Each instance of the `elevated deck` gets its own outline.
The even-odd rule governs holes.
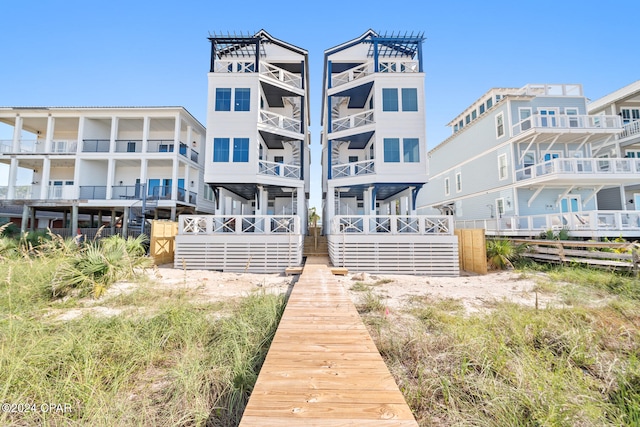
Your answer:
[[[292,425],[317,426],[418,426],[412,414],[346,291],[332,275],[327,258],[309,257],[303,271],[291,294],[277,331],[240,424],[241,427],[258,426],[262,427]]]

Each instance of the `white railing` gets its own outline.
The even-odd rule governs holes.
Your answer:
[[[590,115],[545,115],[535,114],[519,122],[512,127],[512,135],[515,136],[521,133],[529,130],[533,128],[574,129],[611,129],[615,130],[621,128],[620,116]]]
[[[258,169],[258,173],[262,175],[277,176],[279,177],[300,179],[300,166],[297,165],[280,163],[263,160],[259,160]]]
[[[411,60],[399,60],[395,61],[379,61],[379,72],[384,73],[415,73],[419,72],[419,62]]]
[[[219,73],[251,73],[255,72],[255,61],[237,60],[216,60],[214,67],[214,72]]]
[[[558,230],[565,229],[569,231],[608,231],[640,230],[640,211],[585,211],[581,212],[572,212],[513,217],[505,217],[497,219],[471,220],[460,220],[455,223],[456,228],[482,228],[490,232],[509,231],[515,232],[522,231],[543,232],[549,230]]]
[[[280,234],[284,233],[295,234],[301,234],[300,217],[296,215],[179,215],[179,234],[184,235],[221,234],[229,233],[232,234],[244,234],[248,233],[259,234]]]
[[[33,190],[31,185],[16,185],[14,188],[14,194],[11,200],[33,199]],[[9,200],[9,186],[0,186],[0,200]]]
[[[344,164],[340,164],[332,166],[332,177],[333,179],[337,178],[371,174],[375,173],[375,160],[365,160],[362,161]]]
[[[72,185],[62,185],[58,186],[49,186],[47,193],[49,199],[77,199],[77,193],[76,186]]]
[[[260,110],[260,122],[265,124],[274,126],[284,130],[300,133],[301,131],[301,123],[299,119],[296,119],[282,115],[265,110]]]
[[[334,217],[331,222],[331,234],[355,233],[360,234],[390,234],[397,235],[408,234],[431,235],[453,235],[453,221],[451,216],[403,215],[396,215],[372,216],[368,215],[348,216],[339,215]]]
[[[302,77],[298,75],[273,65],[265,62],[260,62],[260,75],[268,77],[279,81],[296,88],[302,88]]]
[[[368,75],[373,74],[374,70],[373,62],[368,62],[350,69],[340,73],[331,76],[331,81],[332,87],[334,87],[345,84],[352,81],[359,79]]]
[[[374,110],[368,110],[363,112],[340,118],[332,120],[332,132],[336,132],[350,129],[375,123],[374,118]]]
[[[545,96],[583,96],[582,86],[579,84],[528,84],[516,93],[519,94],[524,95]]]
[[[516,170],[516,180],[520,181],[552,174],[640,174],[640,159],[630,158],[558,158]]]
[[[623,131],[618,135],[618,139],[622,139],[631,136],[635,135],[640,134],[640,120],[637,120],[623,125]]]
[[[46,153],[46,144],[44,140],[20,140],[18,151],[14,150],[12,140],[0,140],[0,152],[5,153]],[[75,153],[77,148],[77,141],[73,140],[52,140],[51,143],[49,153]]]

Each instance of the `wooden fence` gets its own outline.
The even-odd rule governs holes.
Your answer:
[[[454,232],[458,239],[459,261],[460,269],[465,271],[472,272],[479,274],[487,274],[487,265],[486,250],[485,233],[485,229],[456,229]]]
[[[514,243],[527,245],[528,249],[523,255],[529,258],[542,261],[565,264],[576,263],[589,265],[602,268],[632,270],[637,276],[640,262],[640,245],[636,242],[622,242],[618,243],[608,242],[577,241],[541,240],[511,239]]]
[[[150,245],[150,256],[154,259],[154,263],[157,265],[173,263],[174,259],[175,245],[175,236],[177,235],[178,227],[178,222],[157,220],[153,220],[151,228]]]

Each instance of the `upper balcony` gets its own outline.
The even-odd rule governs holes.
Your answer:
[[[300,179],[301,173],[301,168],[299,165],[279,163],[280,162],[273,162],[265,160],[259,160],[258,165],[258,174],[268,176],[287,178]]]
[[[637,137],[640,133],[640,120],[637,120],[623,125],[623,131],[618,135],[617,139],[620,140],[632,137]]]
[[[77,141],[73,140],[52,140],[49,145],[49,149],[47,149],[47,145],[45,141],[41,140],[19,140],[16,146],[14,146],[13,140],[0,140],[0,153],[9,154],[18,154],[22,153],[37,154],[50,154],[54,153],[65,154],[72,154],[76,153],[77,147]]]
[[[338,132],[352,129],[376,123],[375,122],[374,117],[374,110],[368,110],[362,112],[347,116],[333,119],[331,123],[331,132]]]
[[[556,179],[564,177],[571,178],[578,176],[582,179],[587,178],[591,178],[596,181],[627,179],[636,180],[640,171],[640,159],[614,158],[557,158],[516,170],[515,174],[517,181],[531,180],[538,178],[543,178]]]
[[[300,119],[298,119],[279,114],[264,109],[260,109],[259,123],[269,127],[274,127],[280,130],[291,132],[298,134],[302,133],[301,132],[301,123]]]
[[[519,122],[512,127],[512,137],[533,129],[538,132],[546,132],[550,130],[557,130],[575,132],[600,130],[607,131],[618,131],[621,127],[620,116],[592,115],[547,115],[535,114]]]
[[[303,81],[301,76],[274,65],[267,62],[261,61],[259,67],[259,75],[297,89],[303,88]],[[255,62],[243,59],[237,60],[216,60],[213,72],[217,73],[255,73]]]
[[[337,87],[365,77],[375,73],[375,66],[373,61],[370,61],[336,74],[332,74],[331,79],[331,87]],[[419,63],[417,60],[401,59],[393,60],[385,59],[380,59],[378,65],[378,73],[415,73],[419,72]]]
[[[352,163],[332,165],[332,179],[351,177],[374,174],[375,172],[375,160],[363,160],[365,161],[352,162]]]

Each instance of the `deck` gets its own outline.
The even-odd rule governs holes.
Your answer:
[[[241,421],[240,427],[258,426],[262,427],[277,426],[408,426],[417,427],[417,423],[370,336],[347,292],[332,275],[327,258],[309,257],[303,271],[293,290]]]

